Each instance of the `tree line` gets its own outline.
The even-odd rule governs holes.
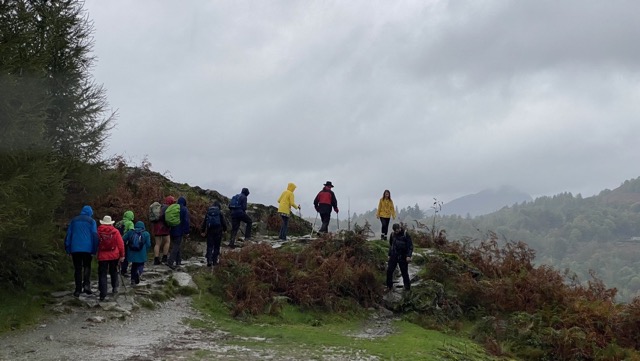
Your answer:
[[[0,205],[0,281],[13,288],[26,288],[29,282],[47,282],[43,275],[51,276],[56,267],[56,243],[61,241],[61,228],[57,220],[78,212],[83,198],[99,186],[95,180],[103,165],[100,157],[110,130],[114,123],[114,113],[107,112],[108,105],[103,87],[95,83],[90,72],[94,59],[92,52],[92,24],[82,7],[82,2],[74,0],[59,1],[15,0],[0,2]]]

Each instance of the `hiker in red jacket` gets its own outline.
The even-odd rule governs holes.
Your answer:
[[[124,243],[119,231],[113,226],[114,222],[110,216],[106,215],[99,221],[101,225],[97,228],[99,241],[97,255],[98,263],[98,278],[99,298],[101,302],[106,298],[107,292],[107,271],[110,276],[113,296],[118,293],[118,275],[119,269],[118,264],[124,260],[125,254]]]
[[[317,195],[314,200],[314,206],[316,210],[320,215],[322,224],[320,229],[319,229],[318,233],[327,233],[330,221],[332,208],[336,213],[340,212],[337,206],[337,200],[335,195],[332,190],[333,186],[331,181],[327,181],[324,185],[324,187]]]

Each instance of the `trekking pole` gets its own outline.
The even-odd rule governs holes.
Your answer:
[[[339,219],[339,214],[337,211],[336,213],[337,224],[337,228],[338,232],[340,230]]]
[[[317,220],[318,214],[318,213],[317,211],[312,227],[311,235],[310,235],[312,238],[315,227],[315,224]]]

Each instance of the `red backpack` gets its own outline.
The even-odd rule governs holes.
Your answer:
[[[117,242],[115,234],[112,232],[106,233],[102,232],[98,232],[99,240],[98,250],[102,252],[107,252],[115,250],[117,247]]]

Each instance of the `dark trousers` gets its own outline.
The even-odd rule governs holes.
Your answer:
[[[231,221],[232,225],[230,244],[234,246],[237,235],[237,233],[240,227],[240,223],[242,222],[246,223],[244,235],[246,240],[251,238],[252,219],[245,213],[237,215],[232,215]]]
[[[405,256],[390,256],[388,263],[386,283],[388,288],[393,288],[393,275],[397,266],[399,266],[401,273],[403,281],[404,289],[409,291],[411,285],[409,276],[408,271],[408,264]]]
[[[127,260],[128,252],[129,252],[128,249],[127,245],[125,245],[125,258],[121,264],[121,271],[120,269],[121,274],[125,275],[126,274],[128,269],[129,263]]]
[[[222,227],[216,228],[209,228],[207,231],[207,240],[206,259],[208,265],[214,265],[218,264],[218,258],[220,253],[220,249],[222,240]]]
[[[320,228],[318,232],[321,233],[327,233],[329,224],[330,223],[331,213],[320,213],[321,221],[322,223]]]
[[[282,222],[279,235],[279,239],[282,240],[286,240],[288,229],[289,216],[284,214],[281,214]]]
[[[75,292],[82,292],[83,288],[86,290],[90,290],[90,285],[91,267],[92,257],[91,253],[85,252],[76,252],[71,254],[73,262],[74,268]]]
[[[174,264],[179,265],[181,264],[181,244],[184,236],[171,236],[170,239],[171,247],[169,257],[167,264],[172,267]]]
[[[138,284],[140,281],[140,276],[143,272],[144,268],[144,262],[132,262],[131,265],[131,280],[132,284]]]
[[[115,290],[118,286],[118,259],[113,260],[105,261],[98,261],[98,285],[100,297],[105,297],[107,294],[107,273],[109,274],[111,282],[112,290],[116,291]]]
[[[390,218],[386,218],[380,217],[380,219],[382,226],[381,234],[386,237],[386,236],[388,232],[388,227],[390,222]]]

